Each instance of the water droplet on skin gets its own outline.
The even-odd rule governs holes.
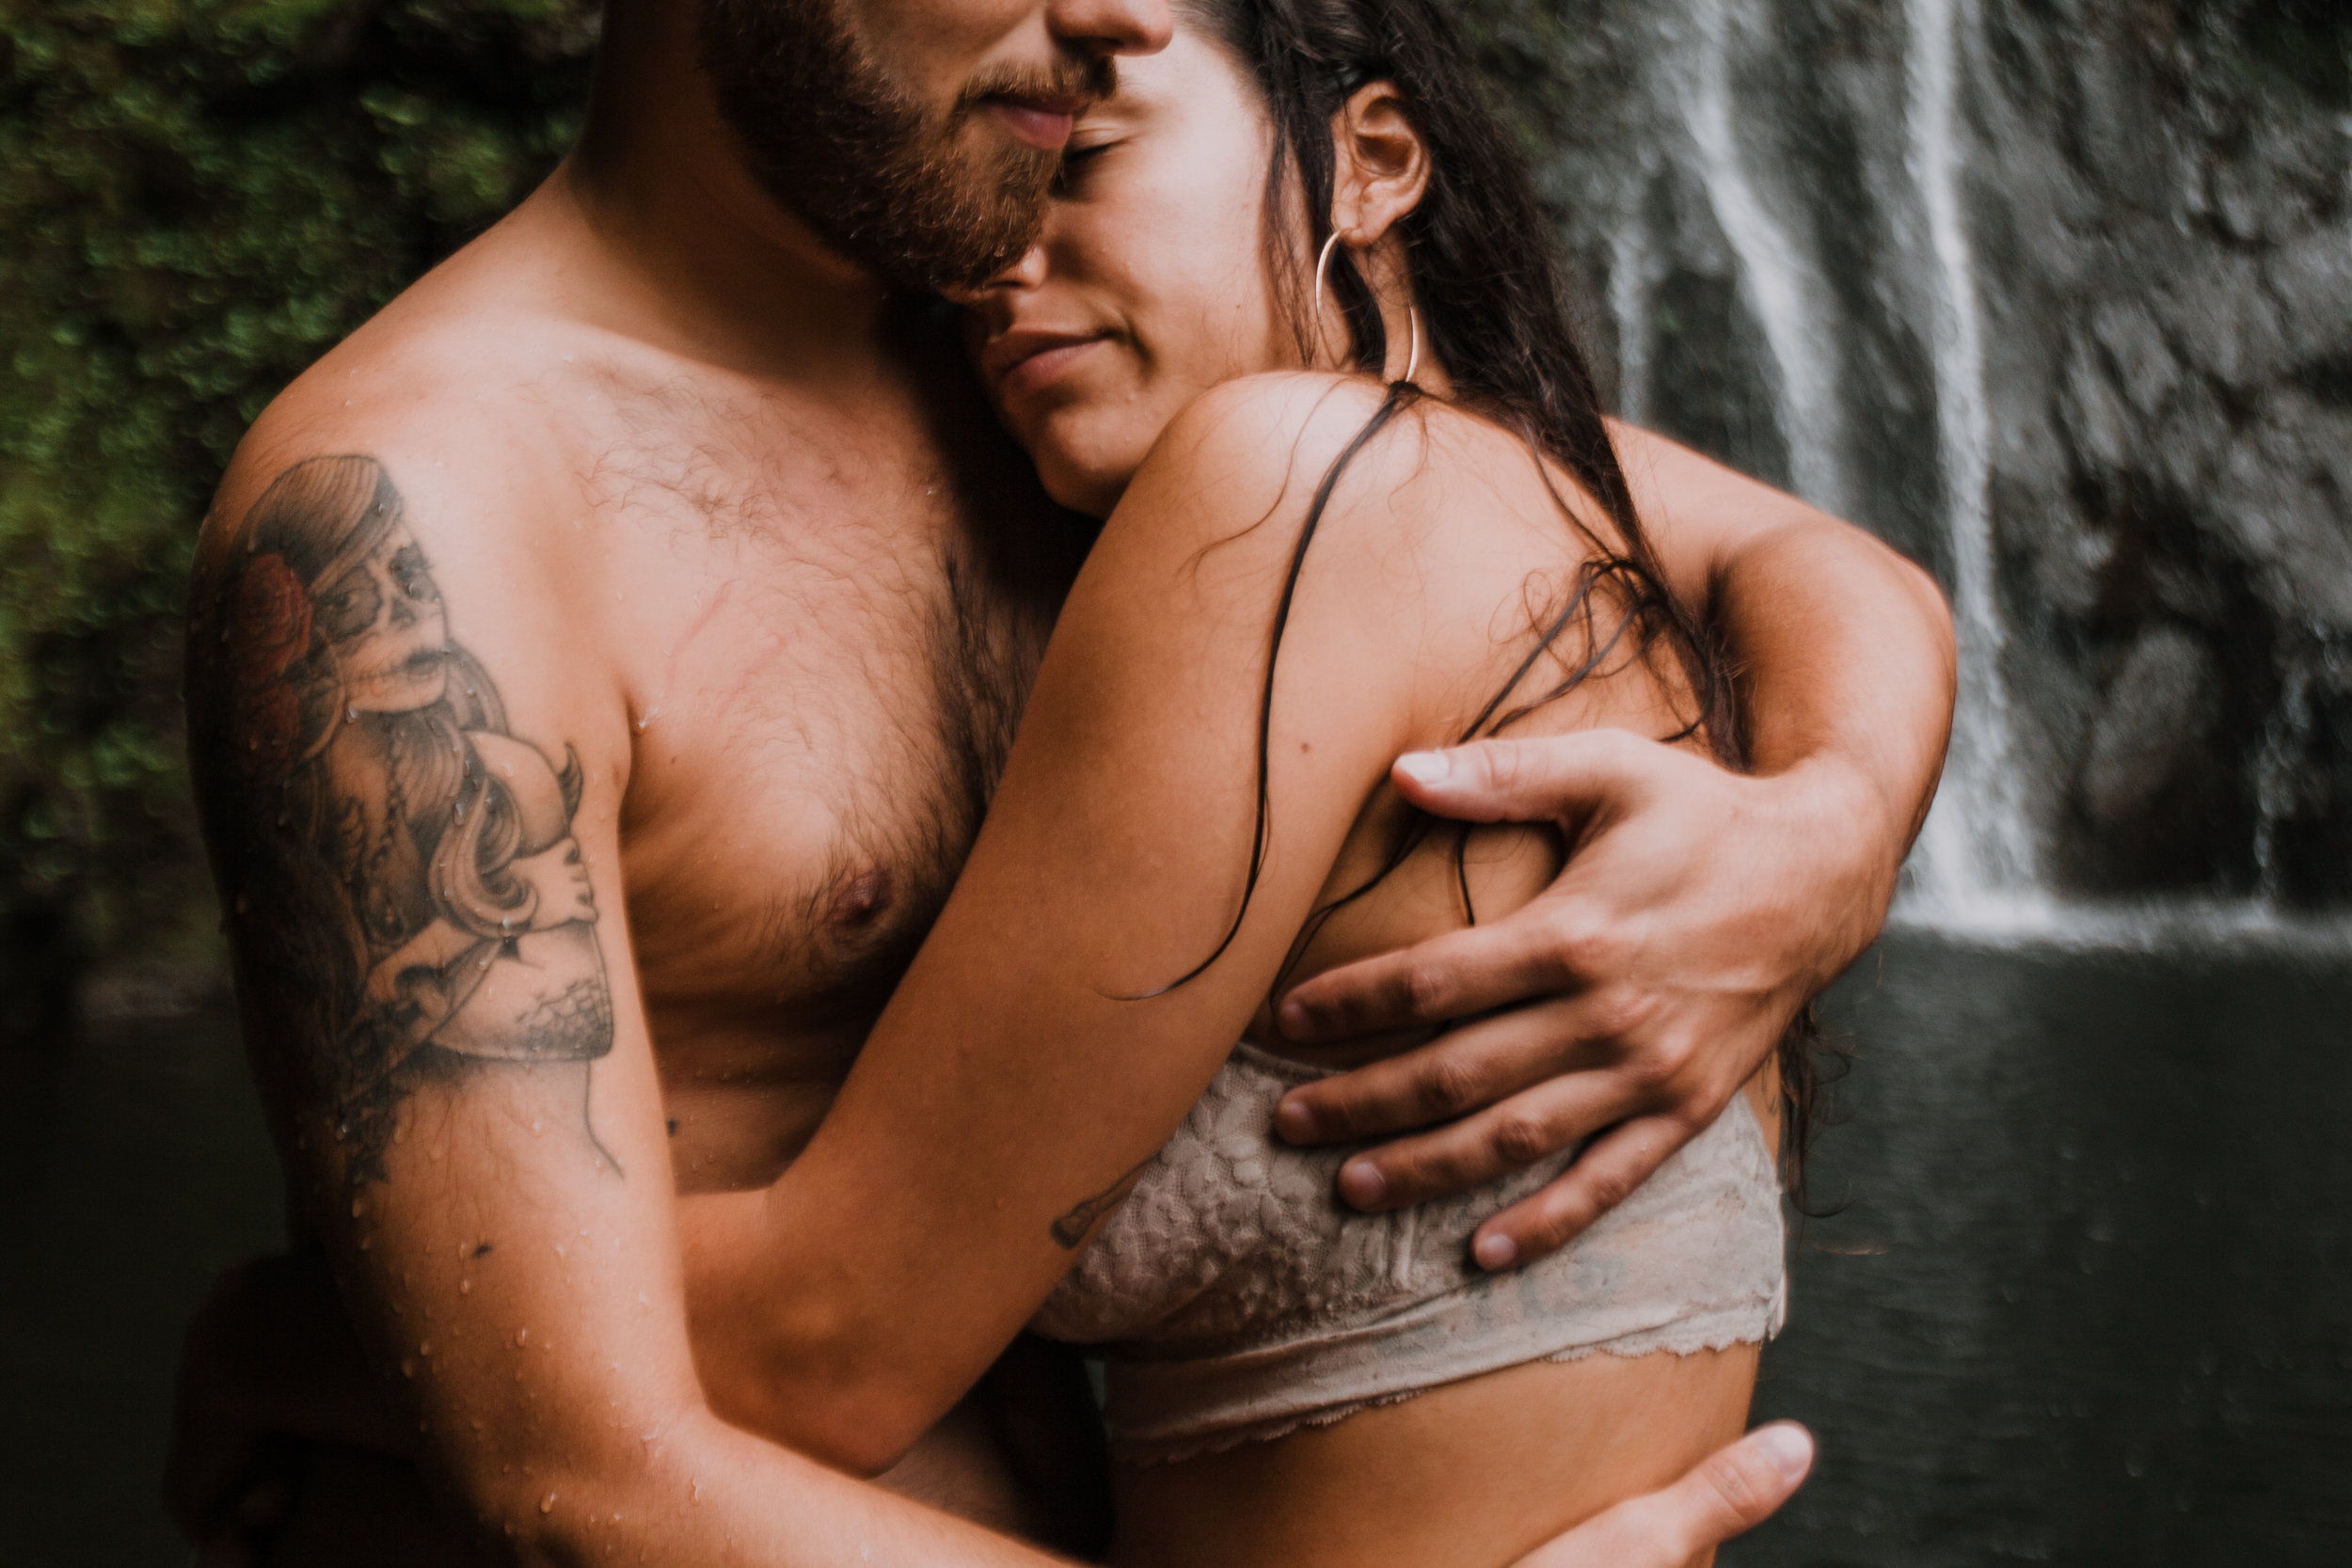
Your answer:
[[[359,718],[359,710],[354,705],[348,705],[346,711],[346,721],[357,722]]]
[[[413,1379],[416,1369],[416,1364],[413,1358],[403,1357],[400,1362],[400,1370],[404,1378]]]
[[[556,1501],[557,1494],[549,1491],[541,1500],[538,1510],[544,1514],[550,1513]]]
[[[350,1208],[350,1213],[353,1218],[360,1218],[364,1212],[364,1201],[356,1197],[352,1202]]]
[[[531,1126],[531,1130],[535,1136],[543,1133],[543,1123],[535,1117]]]
[[[527,1328],[518,1329],[516,1338],[516,1343],[518,1348],[527,1347],[529,1332]]]
[[[458,1285],[458,1293],[462,1295],[470,1294],[470,1279],[461,1279]]]
[[[420,1356],[428,1358],[432,1353],[432,1347],[429,1340],[424,1340],[420,1342],[419,1352]]]

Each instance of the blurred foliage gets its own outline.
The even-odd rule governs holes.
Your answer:
[[[124,957],[206,958],[214,939],[182,760],[177,676],[183,585],[197,522],[240,433],[278,388],[414,277],[517,200],[560,157],[580,120],[596,32],[594,0],[0,0],[0,1034],[47,1027],[87,961]]]

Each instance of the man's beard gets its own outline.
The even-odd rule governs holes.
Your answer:
[[[769,192],[844,255],[905,286],[930,290],[977,284],[1016,261],[1041,229],[1047,197],[1061,159],[1058,153],[966,131],[986,96],[1106,96],[1115,78],[1109,59],[1067,60],[1054,72],[999,71],[972,83],[944,115],[928,115],[918,98],[874,59],[841,14],[840,0],[702,0],[698,56],[750,169]]]

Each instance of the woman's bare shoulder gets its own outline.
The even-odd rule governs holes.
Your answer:
[[[1179,475],[1187,485],[1207,483],[1231,492],[1279,489],[1298,471],[1319,476],[1379,412],[1385,390],[1363,377],[1303,371],[1262,373],[1230,380],[1200,395],[1183,409],[1163,433],[1136,478],[1139,483]]]

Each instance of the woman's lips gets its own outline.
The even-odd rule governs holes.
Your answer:
[[[985,106],[995,114],[1017,139],[1046,151],[1060,152],[1070,138],[1076,116],[1085,105],[1082,101],[1055,99],[1040,100],[992,97],[982,101]]]
[[[1016,332],[992,341],[982,351],[981,369],[1000,400],[1009,402],[1043,389],[1089,350],[1104,342],[1105,333],[1077,334]]]

